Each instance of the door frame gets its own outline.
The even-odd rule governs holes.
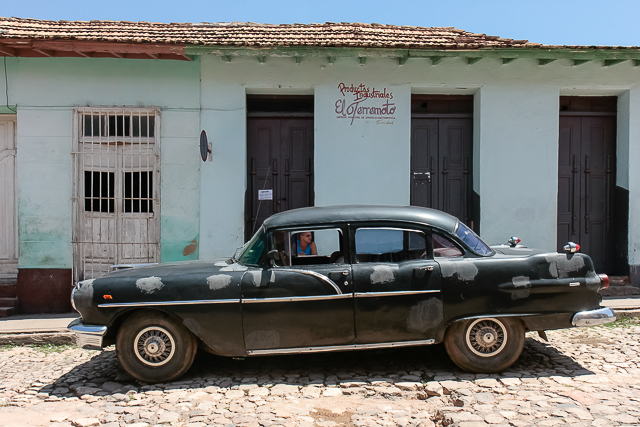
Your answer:
[[[18,271],[19,245],[17,203],[18,182],[17,177],[17,114],[2,114],[0,117],[0,122],[7,123],[13,123],[11,136],[12,142],[9,148],[7,157],[13,157],[13,185],[10,190],[13,194],[12,213],[9,214],[11,224],[9,228],[11,229],[9,237],[9,246],[12,250],[11,257],[4,260],[0,260],[0,276],[7,275],[16,276]]]

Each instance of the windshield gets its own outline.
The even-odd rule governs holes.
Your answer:
[[[252,238],[252,239],[239,249],[239,253],[236,258],[236,261],[242,264],[249,265],[258,266],[263,263],[265,251],[265,237],[264,228],[261,227],[258,231]]]
[[[458,227],[456,233],[459,238],[474,252],[479,255],[483,255],[484,256],[492,254],[493,251],[483,242],[477,234],[476,234],[463,223],[459,222]]]

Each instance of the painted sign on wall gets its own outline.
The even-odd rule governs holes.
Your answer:
[[[373,120],[375,124],[387,125],[394,124],[396,108],[392,91],[385,87],[379,88],[368,86],[362,83],[358,85],[352,83],[348,84],[342,82],[337,85],[338,93],[338,98],[335,102],[335,111],[337,119],[345,119],[350,121],[351,126],[355,120]]]

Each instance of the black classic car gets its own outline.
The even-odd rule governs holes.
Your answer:
[[[598,325],[616,320],[613,310],[600,307],[599,289],[608,286],[608,278],[595,272],[591,258],[576,251],[577,245],[568,242],[565,253],[545,253],[520,246],[515,238],[505,245],[488,247],[476,234],[456,218],[440,211],[416,207],[370,206],[335,206],[298,209],[281,213],[268,218],[249,242],[228,259],[150,265],[116,271],[102,278],[81,281],[73,288],[72,303],[81,316],[68,326],[76,333],[78,347],[100,349],[115,342],[119,362],[131,375],[145,382],[169,381],[184,374],[191,365],[198,347],[218,355],[236,357],[413,346],[443,343],[452,360],[464,370],[487,373],[504,370],[517,360],[524,346],[525,332]]]

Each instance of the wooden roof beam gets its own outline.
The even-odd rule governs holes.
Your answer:
[[[505,65],[510,63],[518,59],[518,58],[513,57],[510,57],[506,58],[502,58],[502,64]]]
[[[610,66],[615,65],[619,63],[623,62],[627,59],[606,59],[604,60],[603,61],[603,66],[607,67]]]
[[[445,57],[443,56],[434,56],[430,57],[432,64],[433,65],[437,65],[443,61]]]
[[[467,57],[467,63],[468,65],[472,65],[476,63],[482,59],[482,57]]]
[[[4,44],[0,43],[0,53],[4,56],[9,56],[13,57],[17,56],[18,52],[17,49],[12,48]]]
[[[541,58],[539,59],[538,60],[538,64],[541,66],[546,65],[557,60],[556,58]]]
[[[586,63],[592,61],[589,59],[572,59],[571,62],[572,62],[572,66],[578,66]]]
[[[35,47],[33,49],[34,51],[42,54],[43,55],[47,57],[51,57],[55,56],[55,51],[53,50],[44,49]]]

